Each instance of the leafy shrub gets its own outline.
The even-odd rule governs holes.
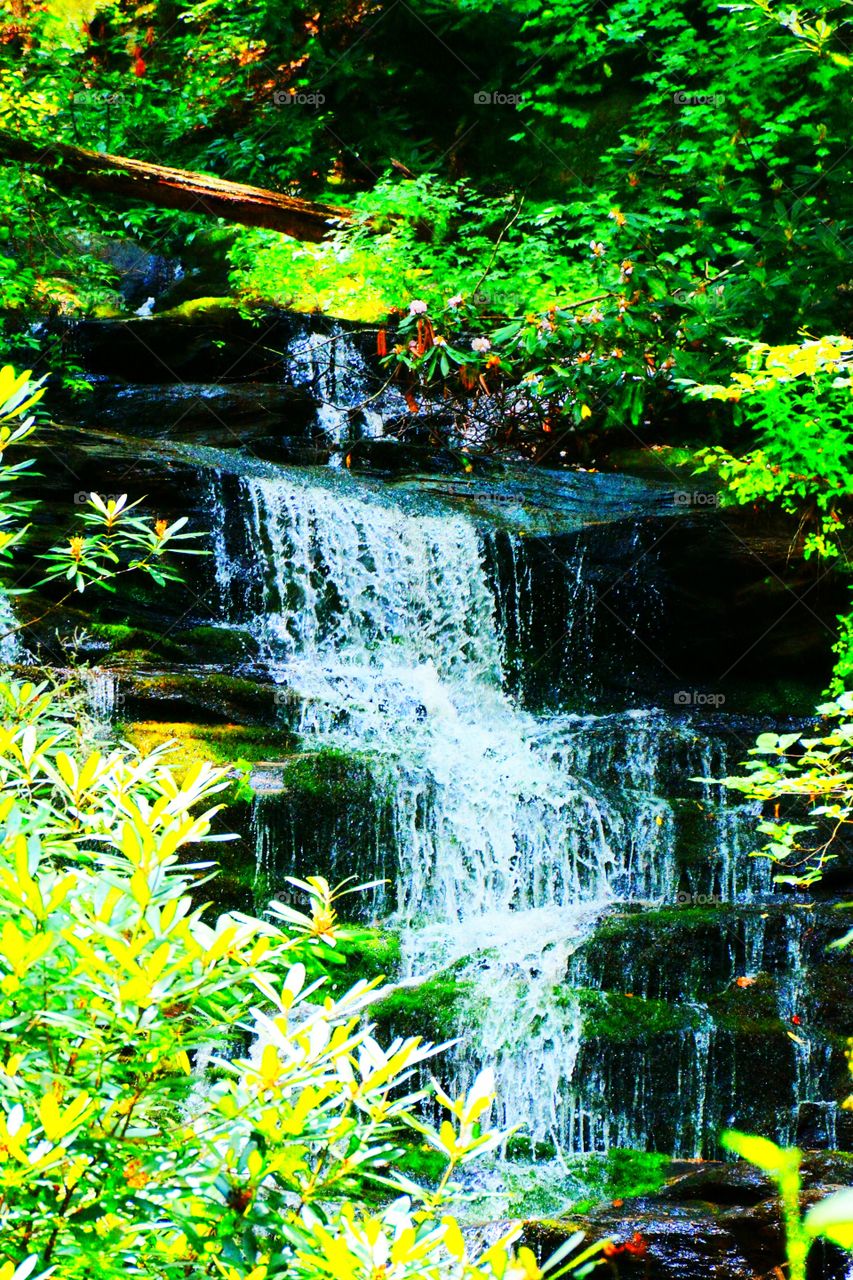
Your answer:
[[[836,559],[842,552],[843,506],[853,493],[851,446],[853,442],[853,380],[850,373],[853,344],[851,338],[836,336],[780,346],[748,343],[744,370],[735,373],[728,385],[704,385],[691,389],[698,397],[734,403],[737,421],[748,431],[758,447],[737,455],[719,446],[699,452],[699,472],[715,471],[724,482],[723,500],[742,505],[760,501],[774,503],[797,518],[803,556]]]
[[[506,1237],[476,1258],[470,1255],[454,1219],[443,1212],[457,1169],[503,1139],[484,1125],[492,1099],[491,1075],[483,1073],[466,1097],[453,1099],[434,1089],[448,1116],[437,1131],[422,1121],[411,1074],[435,1052],[414,1037],[380,1048],[365,1017],[378,983],[361,982],[339,998],[324,996],[316,944],[336,942],[335,894],[321,878],[299,883],[312,904],[307,915],[273,903],[271,922],[234,914],[212,919],[197,897],[212,864],[185,860],[206,836],[229,772],[199,763],[178,780],[165,747],[142,757],[125,746],[106,753],[82,750],[61,697],[44,686],[0,680],[0,1257],[15,1267],[31,1259],[37,1275],[173,1278],[204,1274],[244,1280],[284,1275],[322,1277],[468,1277],[472,1280],[539,1275],[529,1252],[513,1260]],[[414,1131],[445,1159],[438,1186],[425,1191],[394,1169],[400,1127]]]
[[[776,880],[785,884],[807,887],[819,881],[827,864],[837,858],[836,848],[853,819],[853,693],[847,692],[816,708],[824,720],[813,732],[761,733],[746,765],[747,773],[720,779],[723,785],[774,807],[775,817],[761,820],[758,830],[768,838],[760,853],[782,868]],[[782,820],[778,814],[782,803],[797,805],[804,821]]]

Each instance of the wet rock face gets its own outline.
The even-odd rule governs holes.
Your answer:
[[[236,308],[224,306],[198,311],[190,316],[157,316],[112,320],[83,321],[74,326],[71,338],[75,352],[90,375],[110,379],[113,384],[218,384],[250,381],[279,382],[282,369],[282,352],[293,332],[293,321],[278,313],[257,323],[240,315]]]
[[[599,1208],[580,1218],[569,1218],[565,1224],[536,1222],[526,1224],[523,1237],[543,1262],[578,1225],[585,1231],[590,1242],[607,1237],[615,1243],[611,1258],[619,1276],[661,1280],[763,1280],[784,1275],[785,1256],[780,1204],[772,1183],[752,1166],[707,1162],[675,1163],[668,1185],[654,1194]],[[803,1208],[853,1183],[853,1157],[838,1153],[807,1153],[803,1167]],[[849,1255],[829,1244],[817,1243],[810,1253],[807,1272],[809,1280],[846,1280],[849,1274]]]
[[[183,266],[175,259],[146,249],[132,240],[81,234],[75,239],[78,251],[103,262],[113,272],[122,304],[132,311],[143,305],[152,305],[156,299],[172,288],[184,274]]]
[[[251,314],[243,313],[231,299],[211,297],[188,302],[168,312],[117,319],[98,319],[75,322],[71,327],[67,339],[90,377],[108,379],[115,385],[187,383],[214,385],[248,383],[285,384],[302,381],[299,363],[309,317],[265,307]],[[310,371],[319,379],[322,373],[331,375],[324,389],[335,391],[343,381],[348,360],[371,352],[371,339],[345,323],[312,316],[309,336],[316,336],[318,349],[324,353],[323,365]],[[345,334],[349,343],[345,353],[338,352],[336,342]]]
[[[83,427],[114,430],[148,439],[192,440],[197,443],[254,449],[267,437],[311,441],[315,434],[316,402],[300,388],[289,387],[277,381],[211,385],[197,382],[140,384],[118,387],[104,379],[94,384],[92,394],[74,409],[75,420]]]
[[[528,539],[520,574],[504,539],[496,543],[496,572],[507,596],[508,642],[517,660],[510,679],[528,705],[538,708],[557,704],[603,709],[612,706],[659,704],[741,712],[792,710],[809,713],[817,684],[828,682],[832,661],[825,642],[831,616],[845,607],[837,585],[815,590],[806,575],[790,581],[788,534],[776,529],[751,530],[741,513],[727,511],[723,528],[714,514],[689,515],[677,522],[665,517],[599,524],[576,533]]]

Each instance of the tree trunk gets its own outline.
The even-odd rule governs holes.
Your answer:
[[[269,228],[302,240],[318,242],[329,234],[336,224],[350,222],[352,215],[347,208],[316,203],[269,190],[180,169],[144,162],[121,156],[100,153],[63,143],[37,143],[0,129],[0,159],[19,160],[31,165],[53,185],[61,189],[79,189],[121,200],[136,200],[159,206],[225,219],[233,223]]]

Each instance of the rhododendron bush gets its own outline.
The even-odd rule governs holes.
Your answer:
[[[87,749],[63,699],[46,686],[4,679],[0,684],[0,1254],[9,1277],[152,1277],[221,1276],[233,1280],[286,1276],[411,1280],[444,1277],[507,1280],[541,1275],[530,1251],[513,1252],[507,1236],[482,1253],[470,1250],[447,1206],[460,1167],[502,1142],[486,1123],[494,1091],[487,1071],[462,1098],[429,1089],[447,1116],[436,1130],[423,1120],[414,1071],[435,1052],[415,1037],[382,1046],[372,1036],[369,1013],[379,982],[360,982],[340,997],[325,994],[318,940],[335,943],[334,892],[321,877],[298,883],[306,896],[306,912],[273,904],[269,921],[205,910],[201,885],[211,866],[197,857],[230,774],[203,762],[177,773],[164,746],[144,756],[122,746],[104,752]],[[423,1189],[394,1168],[405,1133],[440,1152],[447,1164],[439,1185]],[[594,1249],[557,1262],[550,1275],[585,1266]]]

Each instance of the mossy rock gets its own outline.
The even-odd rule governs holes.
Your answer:
[[[334,989],[345,990],[362,980],[369,981],[379,977],[390,979],[397,973],[400,961],[400,940],[398,934],[373,927],[353,925],[347,927],[346,934],[340,941],[337,948],[346,963],[330,975]]]
[[[192,670],[188,671],[152,672],[127,677],[122,689],[128,716],[149,719],[153,712],[183,722],[239,725],[245,728],[268,726],[267,735],[278,747],[282,740],[278,725],[277,694],[273,686],[221,672]],[[295,741],[291,733],[284,739],[290,746]]]
[[[780,717],[811,718],[814,712],[815,690],[813,681],[790,679],[777,679],[768,684],[754,681],[748,682],[738,694],[738,702],[746,714],[759,718],[776,720]]]
[[[573,994],[578,1002],[583,1023],[584,1040],[602,1039],[613,1041],[629,1041],[668,1034],[702,1029],[705,1016],[702,1010],[690,1005],[673,1003],[657,999],[645,999],[626,994],[586,989],[575,989]]]
[[[674,854],[680,869],[696,869],[707,865],[712,871],[718,842],[723,811],[722,806],[699,800],[687,799],[673,802],[675,825]]]
[[[648,1152],[616,1147],[605,1153],[594,1153],[572,1158],[568,1161],[566,1189],[568,1196],[565,1213],[584,1213],[600,1204],[632,1198],[656,1192],[664,1186],[672,1162],[668,1155],[658,1152]]]
[[[96,319],[113,319],[121,317],[124,313],[122,308],[117,303],[110,303],[104,302],[96,305],[92,308],[91,313],[92,317]]]
[[[287,754],[278,764],[256,775],[257,800],[253,823],[262,861],[262,895],[277,896],[286,891],[287,878],[311,873],[322,875],[334,883],[353,876],[355,883],[374,883],[374,890],[343,897],[339,908],[344,918],[370,922],[387,911],[387,889],[399,871],[391,792],[376,777],[377,765],[370,754],[327,748],[321,750]]]
[[[415,986],[397,989],[371,1008],[371,1016],[382,1030],[393,1036],[407,1036],[418,1035],[430,1041],[442,1041],[458,1035],[461,1008],[475,985],[472,981],[442,974],[429,979]]]
[[[293,756],[284,763],[280,782],[284,791],[314,801],[321,801],[326,804],[353,804],[368,797],[372,790],[372,778],[369,766],[369,757],[365,754],[333,748],[324,748]]]
[[[201,319],[210,322],[220,321],[227,324],[231,322],[239,308],[237,299],[227,296],[208,296],[188,300],[169,309],[157,312],[158,318],[185,322]]]
[[[394,1168],[420,1185],[434,1185],[441,1179],[447,1168],[447,1158],[424,1142],[416,1145],[404,1145],[402,1156],[394,1162]]]
[[[509,1159],[529,1161],[546,1161],[555,1159],[557,1155],[557,1146],[552,1140],[536,1141],[527,1133],[520,1132],[511,1135],[506,1143],[506,1154]]]
[[[717,1026],[736,1034],[777,1033],[782,1027],[779,1011],[779,982],[767,974],[760,974],[741,981],[749,984],[740,986],[736,980],[723,991],[712,996],[708,1001]]]
[[[143,653],[149,659],[165,658],[184,659],[186,652],[177,639],[165,637],[154,632],[137,626],[121,623],[90,623],[87,628],[95,642],[100,646],[105,646],[108,654],[120,655],[125,661],[138,660]]]
[[[837,1037],[844,1041],[853,1033],[853,978],[849,954],[845,957],[843,952],[836,952],[837,959],[835,963],[828,962],[810,967],[808,975],[808,1005],[807,1016],[810,1024],[814,1023],[831,1036]]]
[[[716,903],[709,906],[670,907],[654,911],[643,910],[625,911],[605,919],[577,952],[570,970],[580,984],[622,989],[624,995],[636,984],[641,994],[666,1001],[682,998],[706,1000],[709,992],[725,988],[746,956],[745,936],[750,910]]]
[[[180,642],[184,647],[192,650],[200,662],[229,663],[239,663],[256,657],[258,652],[257,642],[249,632],[240,629],[203,625],[179,633]]]
[[[229,764],[241,761],[252,763],[280,756],[293,747],[293,735],[288,731],[265,727],[224,724],[209,725],[196,723],[147,721],[126,723],[118,727],[119,735],[143,752],[167,742],[176,741],[175,759],[179,772],[202,760],[218,765]]]
[[[95,640],[108,644],[111,650],[116,651],[136,645],[136,639],[140,633],[138,628],[126,624],[112,623],[92,623],[89,628],[91,634]]]
[[[256,863],[242,838],[217,843],[214,847],[216,866],[212,877],[198,892],[199,900],[213,903],[216,914],[237,911],[256,914],[255,888]],[[225,792],[225,807],[214,820],[214,831],[220,835],[233,835],[245,826],[244,804]],[[191,860],[198,858],[196,847]]]

